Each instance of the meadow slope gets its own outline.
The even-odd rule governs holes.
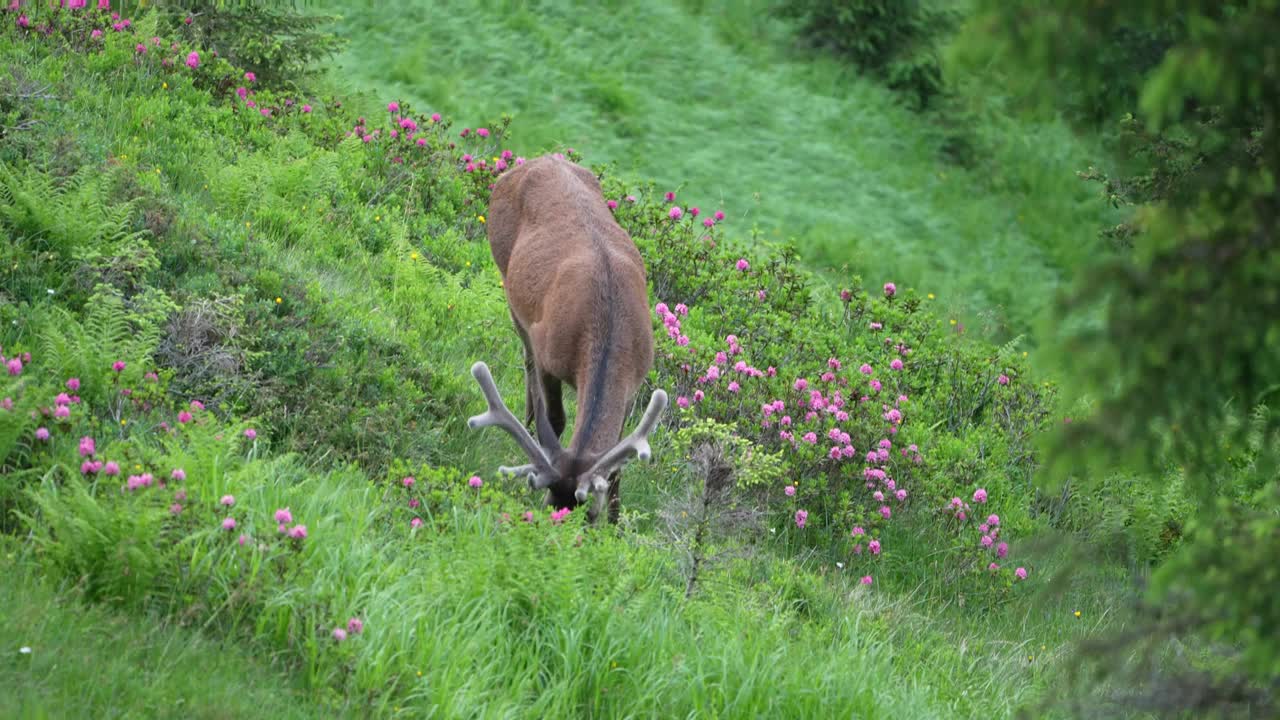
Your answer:
[[[655,180],[662,190],[689,190],[723,205],[740,237],[757,228],[762,242],[795,242],[809,266],[844,282],[855,272],[874,287],[891,280],[937,294],[960,317],[976,326],[976,312],[990,312],[997,339],[1035,330],[1055,290],[1082,258],[1097,250],[1096,230],[1109,215],[1096,190],[1074,174],[1099,161],[1098,150],[1058,124],[1011,120],[994,96],[968,98],[967,115],[929,119],[907,110],[893,93],[832,59],[793,51],[789,27],[765,13],[771,2],[703,2],[589,3],[559,0],[534,4],[497,2],[461,3],[416,1],[407,3],[320,3],[318,7],[343,17],[334,29],[351,43],[330,74],[339,87],[369,89],[456,117],[459,125],[479,126],[506,112],[515,118],[510,137],[512,147],[526,155],[567,144],[599,162],[614,162],[624,175]],[[973,145],[976,158],[971,167],[957,166],[947,149],[956,138]]]

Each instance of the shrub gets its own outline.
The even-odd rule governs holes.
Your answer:
[[[932,0],[796,0],[780,4],[776,11],[780,16],[798,20],[800,34],[808,45],[829,50],[853,63],[859,69],[878,77],[888,86],[903,93],[922,109],[944,88],[937,44],[956,26],[958,15],[953,9],[940,6]]]

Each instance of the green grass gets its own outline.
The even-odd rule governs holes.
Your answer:
[[[298,679],[270,661],[270,654],[252,652],[236,641],[218,642],[195,627],[178,627],[165,617],[123,612],[79,601],[73,588],[54,584],[41,574],[29,557],[17,557],[16,543],[4,541],[0,565],[0,633],[0,696],[4,697],[2,715],[7,718],[68,718],[181,717],[207,719],[258,717],[288,718],[325,717],[325,709],[308,696]]]
[[[964,320],[976,323],[976,311],[995,311],[997,337],[1035,330],[1053,293],[1081,258],[1098,249],[1094,236],[1107,211],[1094,190],[1073,175],[1098,159],[1095,149],[1057,123],[1031,124],[1010,120],[990,98],[974,103],[969,116],[928,121],[904,108],[892,93],[832,60],[792,52],[788,28],[764,14],[765,2],[527,3],[520,2],[434,3],[333,3],[321,5],[345,18],[338,28],[352,43],[333,74],[341,85],[377,90],[381,104],[398,97],[455,117],[460,125],[480,126],[504,112],[514,115],[512,145],[527,154],[563,144],[582,150],[593,162],[616,161],[621,170],[678,192],[677,203],[725,209],[733,232],[746,237],[753,226],[770,242],[793,240],[814,269],[832,271],[833,282],[846,285],[854,272],[874,286],[890,280],[936,294]],[[971,171],[952,165],[944,156],[948,132],[971,136],[983,155]]]

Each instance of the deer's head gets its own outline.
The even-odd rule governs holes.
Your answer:
[[[485,362],[476,362],[470,370],[481,388],[488,406],[487,412],[469,418],[468,426],[473,429],[489,426],[498,426],[513,436],[528,458],[529,463],[513,467],[501,466],[498,471],[527,478],[530,489],[548,489],[548,503],[557,508],[572,508],[588,503],[588,519],[593,523],[603,510],[609,491],[609,478],[633,457],[650,462],[651,450],[648,440],[668,402],[667,393],[660,389],[654,391],[643,417],[633,432],[603,453],[580,455],[564,450],[542,411],[536,412],[537,441],[507,408],[500,395]]]

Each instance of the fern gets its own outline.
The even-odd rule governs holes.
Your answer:
[[[117,359],[125,362],[125,377],[131,380],[140,376],[144,368],[149,367],[162,335],[162,322],[167,313],[161,299],[155,298],[156,290],[143,296],[152,299],[151,305],[161,305],[140,312],[130,309],[118,292],[100,285],[87,307],[83,321],[64,308],[55,307],[50,310],[53,316],[43,326],[40,337],[42,362],[59,377],[79,377],[84,387],[82,394],[92,398],[105,399],[116,371],[111,366]]]
[[[136,209],[136,200],[120,203],[113,202],[110,194],[116,172],[93,166],[83,166],[73,175],[59,182],[53,175],[33,167],[19,171],[4,163],[0,163],[0,221],[16,239],[34,242],[66,259],[72,259],[80,248],[111,246],[139,237],[140,233],[131,230],[131,220]]]

